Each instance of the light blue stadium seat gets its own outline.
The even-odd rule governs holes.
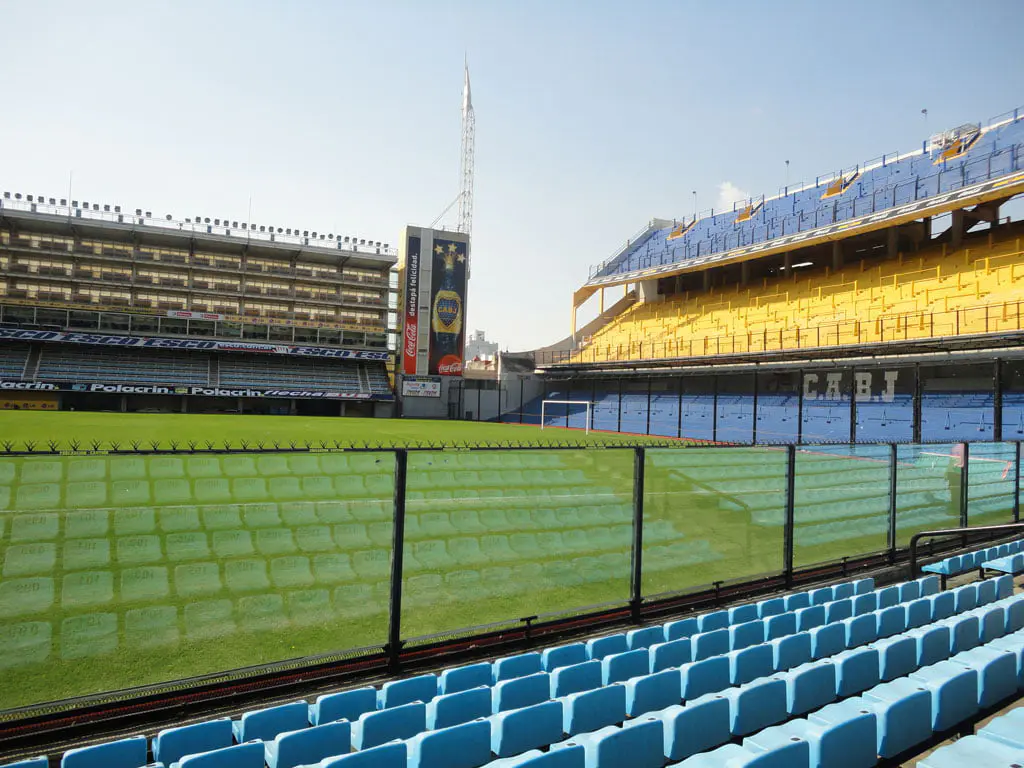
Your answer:
[[[899,602],[906,603],[919,598],[921,595],[921,585],[916,581],[908,581],[898,585],[899,595]]]
[[[613,654],[605,657],[601,660],[602,670],[602,682],[606,685],[612,683],[625,681],[630,678],[647,674],[649,670],[649,653],[645,648],[632,651]]]
[[[875,686],[862,696],[846,700],[850,705],[875,712],[877,725],[877,754],[885,758],[891,758],[930,738],[932,734],[932,706],[930,693],[911,680],[904,678]]]
[[[940,579],[935,575],[922,577],[916,580],[920,586],[920,593],[921,597],[929,597],[927,596],[938,594],[940,590]]]
[[[979,647],[954,655],[949,659],[949,663],[962,665],[977,672],[977,703],[980,708],[989,707],[1017,692],[1018,684],[1018,659],[1012,652],[988,647]]]
[[[690,638],[693,659],[697,661],[720,655],[729,651],[729,629],[718,629],[708,632],[701,632],[694,635]]]
[[[853,582],[854,590],[855,595],[865,594],[873,591],[875,587],[875,583],[872,577],[860,579]]]
[[[944,731],[963,721],[978,711],[978,673],[975,669],[966,667],[947,660],[920,669],[910,674],[907,679],[926,689],[930,694],[932,702],[932,731]]]
[[[628,647],[625,633],[586,640],[587,658],[600,660],[609,655],[621,653],[628,651]]]
[[[408,768],[479,768],[491,760],[491,735],[490,722],[486,720],[477,720],[468,723],[418,734],[407,740],[408,756]]]
[[[3,765],[3,768],[48,768],[49,763],[48,758],[44,756],[31,758]]]
[[[433,674],[425,674],[412,677],[386,682],[378,692],[377,706],[381,709],[387,709],[416,701],[427,702],[434,698],[438,692],[438,678]]]
[[[812,628],[809,632],[811,639],[812,655],[813,659],[819,659],[836,654],[846,649],[846,628],[841,624],[835,624]]]
[[[846,582],[834,585],[833,586],[833,599],[837,601],[853,597],[855,594],[855,588],[853,582]]]
[[[570,694],[600,687],[602,683],[602,662],[596,661],[587,661],[557,668],[550,674],[550,692],[552,699]]]
[[[808,746],[806,742],[801,741],[790,744],[780,750],[767,753],[736,744],[728,744],[706,753],[696,755],[674,765],[684,768],[808,768]]]
[[[558,668],[578,664],[588,660],[586,645],[582,643],[573,643],[571,644],[545,649],[542,653],[542,667],[544,671],[552,672]]]
[[[809,607],[799,608],[794,612],[796,620],[796,631],[801,632],[805,632],[815,627],[822,626],[825,624],[825,610],[824,606],[807,606]]]
[[[905,624],[908,629],[919,627],[931,622],[931,616],[932,604],[925,598],[919,598],[908,603],[903,606],[905,614]]]
[[[533,674],[502,681],[495,684],[492,689],[492,714],[500,712],[532,705],[548,700],[550,696],[550,674],[545,672],[538,672]]]
[[[918,768],[963,768],[967,766],[1010,766],[1024,764],[1024,749],[996,741],[980,736],[967,736],[936,750],[917,763]]]
[[[231,722],[236,742],[242,743],[258,739],[265,741],[271,741],[280,733],[308,727],[309,706],[304,700],[286,704],[245,712],[240,720]]]
[[[834,594],[831,587],[824,587],[822,588],[817,588],[810,591],[809,596],[812,605],[823,605],[833,600]]]
[[[675,640],[656,644],[649,647],[650,663],[650,672],[658,672],[666,669],[678,667],[692,660],[691,643],[690,638],[682,638]]]
[[[747,604],[732,607],[728,609],[729,625],[735,625],[753,621],[759,618],[759,609],[757,604]]]
[[[730,648],[735,651],[750,647],[765,642],[765,621],[756,619],[750,621],[733,625],[729,627],[730,639]]]
[[[965,614],[942,620],[940,624],[950,627],[950,655],[969,650],[977,646],[980,638],[980,622],[977,616]]]
[[[586,768],[661,768],[665,762],[662,752],[663,738],[661,721],[652,717],[643,717],[630,722],[627,727],[608,726],[589,733],[578,734],[567,741],[552,745],[552,751],[557,751],[565,747],[579,745],[584,747]]]
[[[830,660],[823,660],[810,662],[788,671],[779,673],[777,677],[785,681],[787,694],[786,705],[789,715],[800,715],[834,701],[836,697],[837,679],[837,670]]]
[[[480,686],[490,686],[492,682],[492,664],[484,662],[443,670],[438,679],[438,694],[450,694],[468,690]]]
[[[716,693],[730,686],[730,667],[729,660],[723,656],[718,656],[707,659],[686,664],[680,668],[682,697],[687,701],[697,698],[709,693]]]
[[[309,708],[309,722],[314,725],[331,722],[342,719],[354,722],[364,713],[374,711],[377,706],[377,691],[372,685],[347,691],[319,696]]]
[[[1018,708],[1010,710],[992,720],[977,732],[978,736],[1018,749],[1024,749],[1024,708]]]
[[[361,750],[381,745],[396,739],[406,739],[426,729],[426,705],[422,702],[414,702],[389,709],[365,713],[352,723],[352,745],[354,750]]]
[[[1000,600],[1007,598],[1013,595],[1014,585],[1013,577],[1009,575],[1002,575],[994,579],[996,587],[996,598]],[[1024,560],[1021,561],[1022,569],[1024,569]]]
[[[758,613],[758,618],[765,619],[792,610],[810,605],[810,601],[809,596],[805,593],[797,593],[784,597],[770,598],[760,601],[756,604]]]
[[[834,623],[853,616],[853,602],[851,598],[846,598],[833,601],[825,604],[825,623]]]
[[[722,629],[729,626],[730,622],[729,612],[725,610],[720,610],[703,614],[698,617],[699,628],[701,633],[707,633],[715,630]]]
[[[507,757],[560,741],[563,736],[563,706],[561,701],[549,701],[534,705],[493,715],[489,718],[491,725],[491,751],[499,757]]]
[[[407,768],[407,745],[403,742],[393,742],[384,745],[366,749],[345,755],[325,759],[316,764],[316,768]]]
[[[880,610],[895,605],[899,604],[900,598],[899,588],[894,585],[875,590],[878,597],[878,609]]]
[[[797,626],[796,615],[793,613],[786,613],[769,617],[765,621],[765,640],[771,640],[793,634],[797,631]]]
[[[851,700],[830,704],[809,715],[806,719],[797,719],[776,727],[781,731],[806,740],[810,746],[810,768],[825,768],[829,766],[842,766],[846,768],[869,768],[876,764],[877,720],[874,711],[866,709]],[[757,740],[756,734],[750,739]]]
[[[880,655],[877,649],[870,647],[860,647],[841,652],[830,658],[835,665],[836,675],[836,691],[840,698],[851,696],[864,691],[880,683]]]
[[[785,720],[787,716],[787,686],[784,679],[773,677],[756,681],[737,688],[723,690],[723,696],[730,702],[730,731],[735,736],[746,736],[768,726]]]
[[[577,745],[572,747],[565,747],[545,753],[538,750],[533,750],[514,757],[499,759],[488,763],[486,768],[585,768],[585,754],[582,746]]]
[[[845,643],[847,648],[854,648],[872,642],[877,639],[877,616],[880,612],[871,613],[842,620],[837,626],[841,626],[845,633]]]
[[[264,742],[266,765],[270,768],[294,768],[301,765],[312,764],[328,757],[348,753],[351,747],[351,724],[347,721],[337,721],[294,731],[278,734],[273,741]]]
[[[812,657],[811,646],[811,635],[807,632],[798,632],[798,633],[770,641],[767,645],[772,648],[773,658],[773,666],[776,671],[784,671],[810,661]]]
[[[625,688],[620,684],[613,684],[602,688],[570,695],[563,698],[563,732],[570,736],[580,733],[594,731],[609,725],[620,723],[625,720],[626,714]]]
[[[437,696],[426,704],[426,713],[427,727],[432,730],[449,727],[489,716],[492,712],[491,687],[484,685],[475,688]]]
[[[988,605],[997,599],[997,585],[995,579],[989,579],[980,582],[976,585],[978,596],[978,606]]]
[[[975,584],[966,584],[952,590],[955,598],[955,609],[957,613],[962,613],[973,609],[978,606],[978,586]]]
[[[178,761],[186,755],[209,751],[233,745],[232,720],[226,717],[190,725],[163,729],[152,739],[152,752],[154,761],[161,762],[167,765]]]
[[[648,648],[653,645],[664,641],[664,628],[660,625],[628,631],[626,634],[627,643],[629,650],[635,650],[644,648]]]
[[[956,610],[956,596],[951,592],[943,592],[932,595],[927,598],[931,603],[932,622],[952,616]]]
[[[139,768],[147,763],[148,744],[144,736],[135,736],[86,747],[72,749],[64,752],[61,762],[61,768]]]
[[[494,660],[492,664],[492,684],[534,674],[542,671],[541,660],[541,654],[536,652],[531,652]]]
[[[627,714],[632,717],[637,717],[645,713],[662,709],[669,706],[679,704],[682,699],[680,675],[677,670],[670,669],[659,672],[631,678],[623,683],[626,690],[626,702]]]
[[[664,625],[664,633],[666,642],[694,635],[699,632],[699,621],[694,617],[669,622]]]
[[[906,608],[902,605],[895,605],[878,611],[875,615],[876,617],[876,633],[879,638],[889,637],[903,632],[907,629],[906,620]]]
[[[861,651],[872,649],[878,652],[878,680],[887,682],[904,676],[917,668],[917,646],[915,638],[906,636],[879,639],[866,648],[857,649]]]
[[[210,751],[186,756],[179,762],[171,764],[170,768],[263,768],[265,756],[263,743],[257,740],[245,743]]]
[[[729,703],[722,694],[710,694],[689,702],[683,706],[677,705],[651,712],[651,716],[662,721],[664,742],[663,753],[669,760],[677,761],[724,743],[730,739],[730,714]]]
[[[729,660],[730,670],[730,685],[741,685],[760,677],[771,675],[775,670],[773,654],[771,646],[763,644],[727,653],[725,657]]]
[[[853,615],[858,616],[873,612],[878,610],[878,597],[876,593],[872,592],[864,594],[853,596]]]
[[[948,658],[950,654],[951,632],[948,626],[932,624],[923,627],[908,631],[905,635],[914,639],[917,647],[917,666],[926,666]]]

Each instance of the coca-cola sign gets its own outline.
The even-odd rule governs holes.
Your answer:
[[[405,267],[404,314],[403,372],[407,375],[415,375],[417,363],[418,329],[418,301],[421,237],[409,235],[407,242]]]

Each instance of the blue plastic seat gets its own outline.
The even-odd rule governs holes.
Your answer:
[[[629,651],[625,634],[618,634],[592,639],[586,641],[587,654],[590,659],[600,660],[610,655]]]
[[[798,633],[770,641],[767,645],[772,648],[773,656],[773,666],[776,671],[784,671],[812,660],[811,641],[811,635],[807,632],[798,632]]]
[[[932,595],[927,598],[931,603],[932,607],[932,620],[935,621],[952,616],[956,611],[956,596],[951,592],[942,592],[937,594]]]
[[[626,634],[627,645],[630,650],[635,650],[649,647],[658,643],[664,642],[664,629],[660,626],[654,626],[628,631]]]
[[[925,598],[920,598],[903,605],[905,615],[904,620],[907,629],[923,626],[931,622],[931,614],[932,604]]]
[[[691,643],[692,655],[695,661],[702,660],[729,652],[729,629],[718,629],[708,632],[702,632],[690,637]]]
[[[921,595],[921,585],[916,581],[908,581],[898,585],[899,595],[899,602],[904,603],[918,599]]]
[[[626,704],[627,714],[631,717],[637,717],[645,713],[678,704],[682,701],[680,676],[677,670],[671,669],[640,676],[627,680],[623,684],[626,691]]]
[[[529,706],[548,700],[550,696],[550,674],[545,672],[539,672],[527,676],[514,678],[496,683],[492,689],[492,713]]]
[[[569,694],[597,688],[602,685],[602,662],[596,660],[579,663],[568,666],[556,668],[550,675],[550,693],[552,698],[564,696]]]
[[[813,659],[819,659],[833,655],[846,649],[846,634],[845,627],[841,624],[835,624],[812,628],[809,633],[811,638],[812,654]]]
[[[878,597],[878,608],[882,609],[899,604],[900,600],[900,596],[899,587],[894,585],[875,590]]]
[[[422,702],[416,702],[382,710],[364,713],[352,725],[352,745],[355,750],[361,750],[381,745],[393,740],[408,738],[426,729],[426,705]]]
[[[450,694],[464,691],[481,686],[490,686],[492,682],[492,665],[486,662],[479,663],[443,670],[439,676],[437,692],[441,694]]]
[[[490,686],[479,686],[472,689],[439,695],[426,704],[426,722],[429,729],[439,729],[457,725],[488,716],[492,713],[491,690]]]
[[[741,685],[759,678],[771,675],[775,670],[772,646],[762,644],[729,653],[725,657],[729,659],[730,671],[730,684],[735,685]]]
[[[852,598],[855,594],[855,588],[853,582],[844,582],[834,585],[833,586],[833,600],[842,600],[848,598]]]
[[[582,746],[577,745],[570,747],[565,747],[545,753],[538,750],[533,750],[514,757],[499,759],[488,763],[486,768],[585,768],[585,754]]]
[[[496,659],[492,664],[492,683],[497,683],[534,674],[542,671],[541,654],[534,652]]]
[[[491,751],[499,757],[507,757],[557,742],[563,738],[563,706],[561,701],[550,701],[515,710],[500,713],[490,717],[491,729]]]
[[[658,672],[666,669],[677,668],[692,660],[691,645],[690,638],[686,637],[653,645],[649,648],[650,662],[650,672]],[[1024,617],[1024,610],[1021,615]]]
[[[314,725],[344,719],[354,722],[364,713],[374,711],[377,706],[377,690],[371,686],[365,687],[337,693],[321,695],[316,700],[309,708],[309,722]]]
[[[328,757],[349,752],[351,747],[351,724],[347,721],[339,721],[279,734],[273,740],[264,743],[266,765],[270,768],[294,768],[301,765],[312,764]]]
[[[955,742],[937,749],[917,763],[918,768],[963,768],[967,766],[1010,766],[1024,764],[1024,749],[998,742],[978,735],[960,738]]]
[[[977,732],[978,736],[998,742],[1014,748],[1024,749],[1024,708],[1016,708],[1008,711],[991,721]]]
[[[236,742],[241,743],[258,739],[265,741],[273,740],[279,733],[301,729],[309,726],[309,707],[305,700],[246,712],[241,719],[232,723],[232,727]]]
[[[698,617],[699,630],[703,633],[706,633],[725,628],[730,625],[730,621],[729,612],[725,610],[720,610],[703,614]]]
[[[542,667],[544,671],[552,672],[556,669],[588,661],[586,644],[581,643],[574,643],[546,649],[542,652]]]
[[[751,621],[730,626],[728,630],[730,635],[730,648],[734,651],[739,650],[763,643],[765,639],[765,625],[764,621],[755,619]]]
[[[680,669],[682,697],[687,701],[697,698],[709,693],[716,693],[730,687],[730,669],[729,660],[723,656],[719,656],[683,665]]]
[[[955,609],[957,613],[962,613],[973,609],[978,606],[978,586],[975,584],[966,584],[952,590],[955,598]]]
[[[909,675],[907,679],[913,681],[928,691],[932,700],[932,730],[937,731],[944,731],[965,720],[977,712],[978,671],[947,660],[920,669]]]
[[[786,719],[787,715],[787,686],[784,679],[773,677],[752,682],[738,688],[725,690],[723,694],[730,704],[730,731],[735,736],[745,736]]]
[[[877,616],[880,612],[871,613],[842,620],[837,626],[843,627],[845,634],[845,643],[847,648],[854,648],[872,642],[877,639]]]
[[[978,647],[955,655],[948,659],[950,663],[963,665],[977,672],[977,703],[980,708],[989,707],[1016,693],[1018,680],[1017,658],[1012,652],[988,647]]]
[[[61,768],[139,768],[147,763],[148,742],[144,736],[136,736],[85,747],[75,748],[64,752],[61,762]]]
[[[997,599],[997,590],[998,586],[994,578],[979,582],[976,586],[977,590],[978,605],[981,606],[987,605],[993,602]]]
[[[472,722],[415,735],[407,741],[408,755],[408,768],[479,768],[491,760],[491,739],[490,722],[485,720],[477,720]]]
[[[787,611],[794,611],[802,608],[809,607],[811,603],[809,594],[805,592],[801,592],[788,595],[784,598],[775,598],[768,600],[761,601],[759,604],[759,614],[761,618],[766,618],[767,616],[774,615]],[[773,606],[771,610],[767,610],[763,607],[771,603]],[[782,605],[777,604],[781,599]]]
[[[1004,635],[1006,631],[1006,613],[1001,606],[989,605],[981,608],[975,609],[974,613],[979,620],[980,643],[985,644]]]
[[[770,617],[765,620],[765,640],[771,640],[793,634],[797,631],[796,615],[793,613],[786,613]]]
[[[809,759],[808,744],[802,740],[785,745],[768,753],[756,748],[732,744],[727,744],[707,753],[695,755],[675,765],[681,768],[807,768]]]
[[[831,587],[815,588],[809,592],[809,597],[812,605],[823,605],[834,600],[834,593]]]
[[[759,619],[759,609],[757,604],[745,604],[743,605],[735,606],[728,609],[729,624],[734,625],[741,624]]]
[[[876,593],[871,592],[866,594],[856,595],[853,599],[853,615],[858,616],[873,612],[878,609],[878,597]]]
[[[907,629],[906,620],[906,608],[902,605],[896,605],[878,611],[874,614],[876,617],[876,633],[879,638],[889,637],[903,632]]]
[[[625,688],[620,684],[613,684],[605,687],[563,697],[563,732],[571,736],[576,734],[595,730],[624,721],[626,716],[626,705]]]
[[[4,765],[3,768],[48,768],[49,764],[48,758],[44,756],[38,756],[40,757],[31,758]]]
[[[257,740],[250,742],[201,753],[185,756],[181,761],[171,764],[170,768],[263,768],[265,756],[263,743]]]
[[[407,747],[405,742],[394,742],[336,757],[324,759],[317,764],[316,768],[407,768]]]
[[[688,618],[669,622],[664,625],[664,634],[666,642],[694,635],[700,631],[699,626],[699,620],[695,617]]]
[[[664,746],[663,751],[665,757],[670,760],[677,761],[727,742],[731,738],[730,725],[731,720],[729,702],[722,694],[710,694],[689,702],[683,706],[676,705],[652,712],[651,716],[661,720],[663,727]]]
[[[836,670],[836,688],[839,698],[849,697],[862,692],[880,683],[880,655],[877,649],[870,647],[861,647],[841,652],[832,657]]]
[[[875,712],[877,725],[877,754],[884,758],[891,758],[930,738],[932,734],[932,706],[930,693],[906,677],[887,683],[883,683],[869,690],[862,696],[846,700],[849,704]]]
[[[625,727],[608,726],[594,732],[579,734],[567,741],[552,746],[552,751],[558,751],[564,746],[584,746],[586,768],[660,768],[664,765],[663,746],[663,729],[661,720],[651,717],[643,717],[629,722]]]
[[[917,660],[917,646],[915,638],[907,636],[899,636],[879,640],[862,650],[874,649],[878,654],[878,680],[887,682],[905,676],[918,667]]]
[[[810,767],[823,768],[827,766],[843,766],[847,768],[869,768],[876,765],[877,720],[874,711],[864,708],[854,701],[841,701],[824,707],[809,715],[806,720],[798,719],[776,727],[808,741],[810,748]]]
[[[424,674],[417,676],[386,682],[378,692],[378,708],[385,709],[410,703],[415,701],[428,702],[438,694],[438,678],[433,674]]]
[[[602,673],[602,682],[606,685],[612,683],[625,681],[630,678],[647,674],[649,670],[649,654],[646,648],[609,655],[601,659]]]
[[[853,616],[853,601],[849,598],[828,602],[824,607],[826,616],[825,623],[834,623]]]
[[[796,630],[799,632],[805,632],[815,627],[822,626],[825,624],[825,610],[824,606],[811,606],[798,609],[794,612],[796,619]]]
[[[829,659],[807,663],[789,671],[779,673],[777,677],[785,681],[787,694],[787,711],[789,715],[800,715],[834,701],[836,697],[836,669]]]
[[[153,760],[168,765],[179,760],[186,755],[209,751],[233,745],[232,720],[227,717],[185,726],[174,727],[161,730],[152,741]]]
[[[920,593],[921,597],[929,597],[927,596],[938,594],[941,588],[940,579],[936,576],[925,576],[916,580],[920,586]]]
[[[980,639],[981,626],[977,616],[968,614],[950,617],[939,623],[950,628],[950,655],[965,651],[977,646]]]

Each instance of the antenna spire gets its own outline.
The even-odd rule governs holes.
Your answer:
[[[465,63],[462,108],[462,131],[460,165],[460,182],[458,230],[468,236],[472,234],[475,140],[475,112],[472,104],[468,57]],[[467,280],[470,273],[470,262],[467,258],[466,268]]]

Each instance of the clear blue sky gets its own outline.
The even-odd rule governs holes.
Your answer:
[[[794,181],[919,144],[926,134],[1024,105],[1024,48],[1020,39],[1024,9],[1021,0],[978,2],[863,0],[856,2],[631,2],[520,0],[513,2],[181,0],[136,2],[0,0],[3,40],[0,189],[63,196],[73,168],[75,197],[184,216],[244,218],[251,193],[254,221],[356,235],[396,243],[404,223],[429,224],[457,194],[463,56],[469,57],[477,117],[476,197],[469,329],[482,328],[505,348],[524,349],[549,343],[568,333],[571,296],[588,271],[654,216],[681,217],[693,212],[692,189],[702,210],[718,202],[723,184],[752,194],[773,193],[784,183],[786,158]]]

